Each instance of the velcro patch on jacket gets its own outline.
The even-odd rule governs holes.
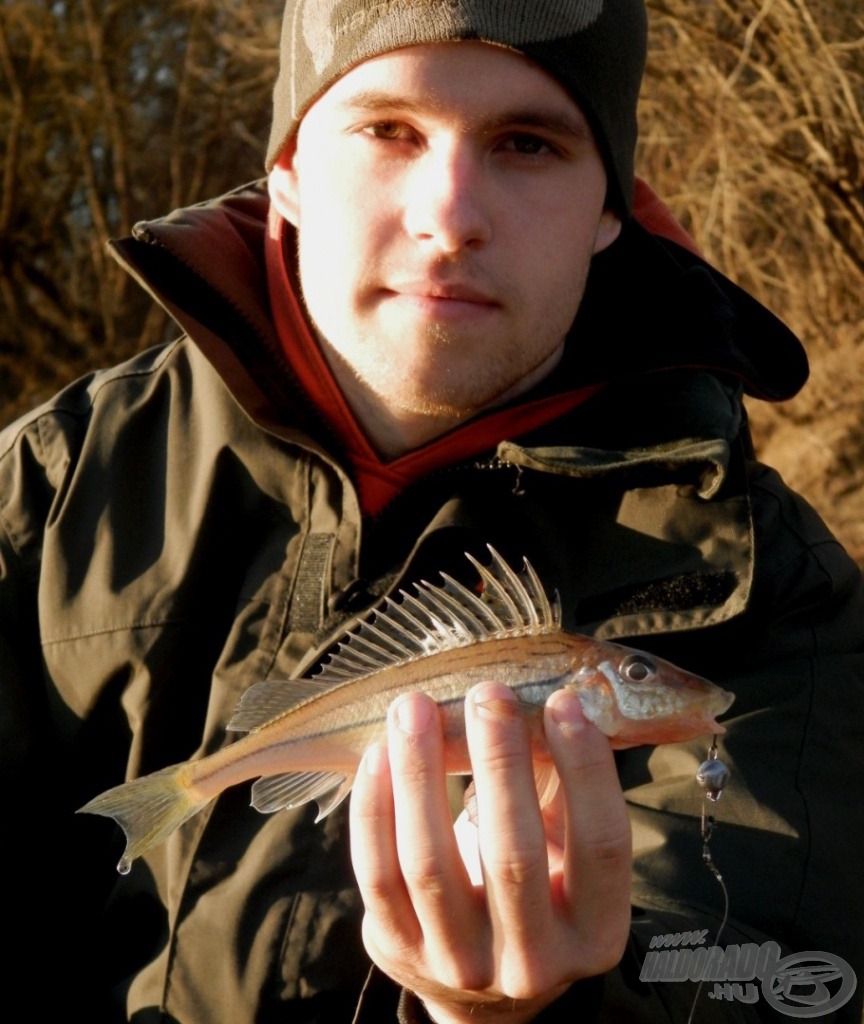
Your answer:
[[[590,598],[580,604],[578,619],[593,622],[621,616],[638,614],[659,609],[670,612],[685,612],[693,608],[722,605],[733,594],[737,581],[733,571],[707,571],[686,573],[639,585],[618,588],[607,593]]]
[[[311,533],[306,536],[300,557],[290,609],[288,626],[291,632],[315,633],[323,624],[326,594],[328,589],[332,551],[336,536],[330,533]]]

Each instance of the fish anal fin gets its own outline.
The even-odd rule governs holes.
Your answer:
[[[316,799],[319,807],[319,811],[315,821],[317,823],[334,811],[349,794],[353,785],[355,775],[344,776],[340,787]]]
[[[320,771],[317,772],[292,772],[259,778],[253,785],[251,805],[261,813],[272,813],[282,809],[296,808],[312,800],[317,800],[346,781],[342,772]]]

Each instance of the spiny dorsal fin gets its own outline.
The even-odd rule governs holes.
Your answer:
[[[551,604],[532,566],[525,559],[523,571],[517,574],[490,545],[492,564],[487,568],[469,555],[465,555],[478,572],[483,583],[482,598],[448,575],[441,573],[443,583],[435,586],[425,581],[415,584],[412,593],[400,589],[398,601],[387,597],[370,611],[348,632],[314,677],[295,680],[265,681],[251,686],[244,694],[227,728],[233,731],[254,731],[328,691],[388,667],[401,665],[439,652],[507,636],[553,632],[560,629],[561,615],[557,598]]]
[[[314,678],[320,683],[334,685],[383,669],[439,652],[505,636],[557,631],[560,627],[561,618],[559,601],[550,602],[532,566],[525,559],[523,571],[517,574],[490,545],[491,567],[485,567],[470,555],[465,555],[478,572],[484,585],[483,596],[479,597],[449,575],[442,573],[443,585],[433,585],[425,581],[414,585],[414,594],[400,589],[398,602],[387,597],[348,633]]]

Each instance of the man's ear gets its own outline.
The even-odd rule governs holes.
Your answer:
[[[614,211],[607,208],[602,213],[595,238],[593,254],[597,254],[613,243],[618,237],[622,228],[621,216]]]
[[[292,136],[283,150],[268,177],[268,189],[271,201],[282,217],[299,228],[299,190],[295,165],[296,141]]]

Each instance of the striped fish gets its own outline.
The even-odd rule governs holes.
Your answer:
[[[396,696],[411,691],[427,693],[440,706],[448,773],[470,773],[462,705],[467,692],[476,682],[495,681],[509,685],[521,700],[501,703],[525,716],[534,743],[542,744],[542,708],[552,692],[565,686],[579,696],[586,717],[609,737],[613,748],[681,741],[724,731],[715,719],[733,703],[734,695],[653,655],[563,630],[558,599],[550,600],[528,560],[517,573],[492,548],[489,568],[468,555],[482,582],[482,597],[442,572],[439,586],[423,582],[382,602],[349,631],[318,673],[306,678],[258,682],[245,692],[227,728],[248,735],[207,757],[173,766],[113,788],[91,800],[80,811],[114,818],[126,833],[127,845],[117,870],[127,873],[133,860],[160,842],[229,787],[253,778],[252,805],[264,814],[317,800],[320,821],[348,796],[364,749],[386,736],[387,709]]]

